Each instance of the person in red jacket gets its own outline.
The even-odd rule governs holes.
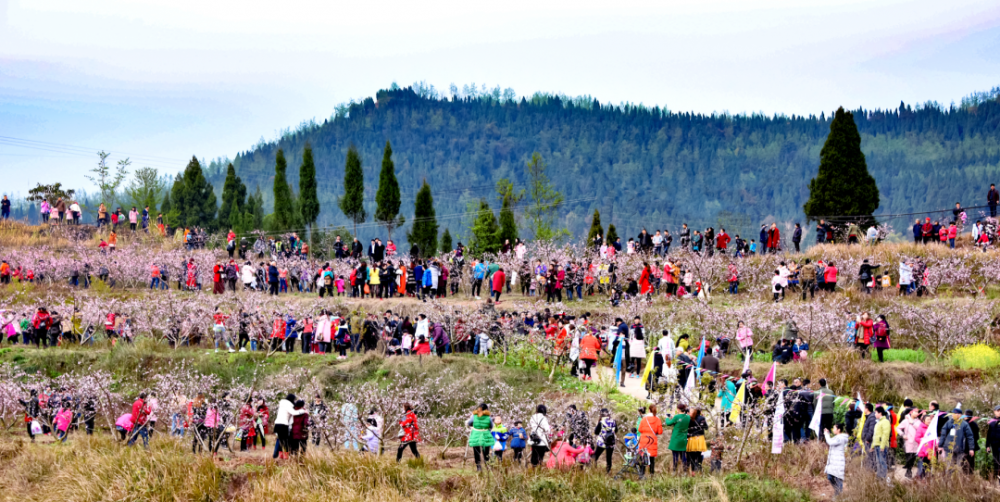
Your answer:
[[[587,332],[580,343],[580,359],[585,363],[582,380],[592,380],[591,368],[596,364],[601,347],[601,341],[591,333]]]
[[[34,342],[37,348],[43,341],[48,346],[47,339],[48,341],[47,332],[52,323],[52,319],[45,307],[39,307],[32,319]]]
[[[145,402],[146,396],[146,392],[141,392],[138,397],[134,402],[132,406],[132,429],[130,438],[126,445],[131,446],[138,437],[142,437],[144,443],[144,447],[148,449],[148,424],[149,408]]]
[[[504,286],[506,282],[506,276],[503,268],[501,266],[493,275],[492,291],[495,297],[495,303],[500,304],[500,297]]]
[[[731,240],[729,235],[726,232],[724,228],[721,228],[719,233],[716,238],[716,246],[717,250],[723,253],[727,250],[728,244]]]
[[[650,295],[652,292],[652,288],[651,281],[652,275],[651,270],[649,264],[644,262],[643,265],[643,269],[639,280],[640,292],[643,295]]]
[[[861,358],[864,359],[868,354],[873,334],[873,328],[874,322],[870,317],[869,312],[864,312],[861,316],[857,324],[863,328],[863,335],[856,340],[856,345],[861,354]]]
[[[777,223],[772,223],[770,230],[768,232],[768,237],[767,248],[770,252],[775,253],[779,253],[780,241],[780,232],[776,224]]]

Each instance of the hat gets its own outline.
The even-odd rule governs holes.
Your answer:
[[[953,414],[959,414],[959,415],[963,414],[962,410],[959,408],[955,408],[950,412]]]
[[[1000,405],[996,406],[993,410],[994,411],[1000,411]]]

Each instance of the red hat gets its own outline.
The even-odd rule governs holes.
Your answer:
[[[926,217],[926,221],[930,221],[931,219],[930,217]]]

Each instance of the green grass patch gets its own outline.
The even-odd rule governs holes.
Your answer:
[[[923,350],[905,349],[888,349],[883,352],[884,360],[887,362],[899,361],[913,363],[924,363],[927,358],[927,354]]]

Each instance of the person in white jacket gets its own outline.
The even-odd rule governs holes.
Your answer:
[[[845,466],[846,462],[845,449],[848,442],[848,436],[842,432],[842,426],[835,423],[832,427],[833,436],[831,438],[831,429],[824,430],[825,439],[830,448],[829,449],[825,472],[828,480],[835,490],[835,496],[839,496],[843,489],[843,484],[845,476]]]
[[[545,405],[539,404],[536,409],[536,413],[530,418],[526,431],[528,435],[528,445],[531,449],[531,454],[530,461],[532,466],[538,466],[544,459],[545,454],[548,450],[548,435],[552,431],[546,415],[548,410]]]

